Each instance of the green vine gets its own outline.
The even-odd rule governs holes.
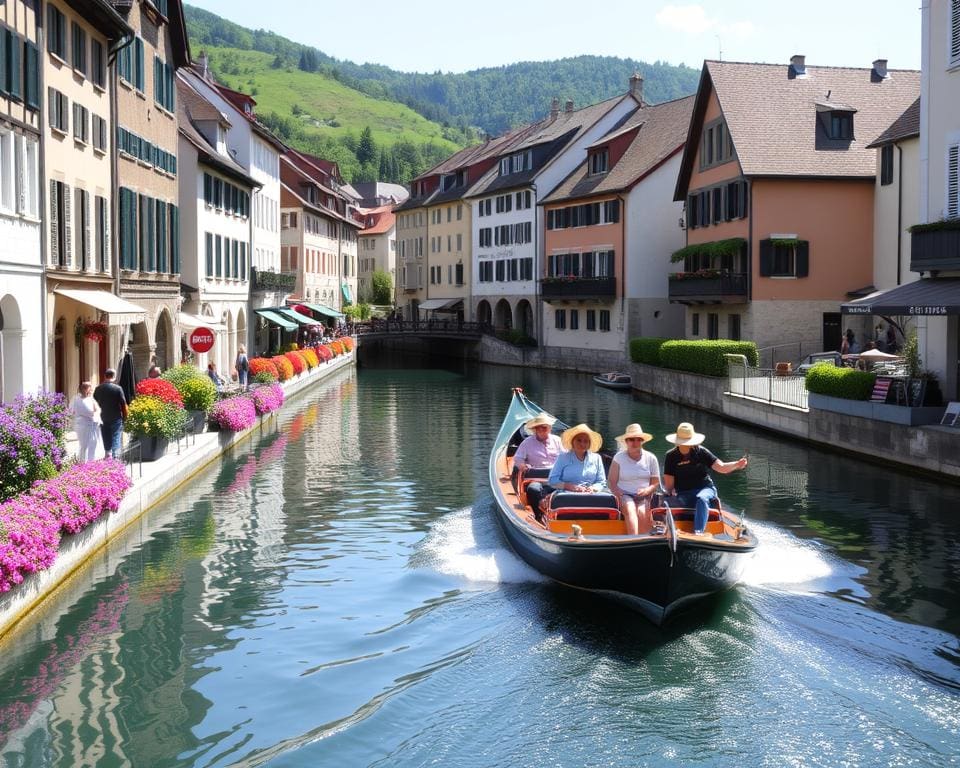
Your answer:
[[[807,242],[796,238],[770,238],[769,242],[775,247],[794,247],[798,246],[802,243]]]
[[[689,245],[672,253],[670,259],[671,263],[681,262],[690,257],[702,256],[711,258],[737,255],[746,244],[746,239],[737,237],[718,241]]]

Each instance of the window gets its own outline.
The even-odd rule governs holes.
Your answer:
[[[212,233],[205,233],[205,277],[212,277],[214,268],[213,241],[213,237]]]
[[[605,148],[591,153],[589,157],[589,172],[591,175],[605,173],[608,169],[608,150]]]
[[[556,309],[555,312],[555,328],[559,330],[564,330],[566,327],[566,310],[562,309]]]
[[[89,129],[88,110],[77,102],[73,103],[73,136],[75,141],[85,144],[89,143]]]
[[[760,242],[760,275],[764,277],[807,277],[809,270],[809,242],[793,238],[771,238]]]
[[[154,63],[154,97],[157,104],[171,113],[175,111],[175,95],[174,72],[172,68],[157,56],[155,56]]]
[[[727,221],[745,217],[747,214],[746,206],[747,202],[747,182],[744,180],[738,180],[727,184],[725,189],[726,201],[725,212]]]
[[[708,330],[707,335],[708,339],[714,340],[719,338],[719,315],[716,313],[708,313],[707,318]]]
[[[3,212],[12,214],[14,210],[16,192],[15,187],[16,174],[15,169],[14,148],[16,137],[11,131],[1,131],[0,136],[0,208]]]
[[[92,116],[92,137],[94,150],[103,153],[107,152],[107,128],[106,121],[94,113]]]
[[[86,33],[78,23],[72,22],[72,65],[74,70],[86,77],[87,73],[87,54]]]
[[[588,309],[586,312],[586,331],[596,331],[596,310],[592,309]]]
[[[893,180],[893,152],[894,148],[891,143],[882,147],[880,153],[880,163],[881,167],[880,176],[880,182],[882,186],[891,184]]]
[[[734,313],[729,315],[727,319],[728,323],[728,332],[727,337],[731,340],[741,340],[741,315]]]
[[[67,134],[69,127],[69,117],[68,112],[69,106],[69,102],[66,96],[52,87],[48,88],[49,104],[49,123],[51,128],[63,134]]]
[[[723,118],[706,125],[701,138],[700,159],[699,164],[701,169],[728,162],[733,158],[734,153],[733,144]]]
[[[599,310],[599,325],[600,331],[610,331],[610,310]]]
[[[700,312],[693,312],[691,319],[691,336],[700,336]]]
[[[66,18],[62,12],[52,4],[48,4],[47,21],[47,47],[49,52],[64,61],[67,61],[67,33]]]
[[[579,330],[579,310],[575,309],[570,309],[570,321],[569,326],[571,330]]]
[[[223,274],[223,247],[222,236],[216,234],[215,239],[215,252],[214,275],[216,277],[221,277]],[[291,248],[291,253],[293,253],[295,249]],[[293,257],[291,254],[291,260]]]
[[[29,42],[24,42],[24,101],[27,107],[35,110],[39,109],[40,103],[39,64],[39,56],[37,46]],[[13,82],[14,78],[11,77],[9,87],[11,97],[16,98],[18,83]]]
[[[101,89],[106,89],[106,61],[103,43],[95,39],[91,39],[91,56],[90,77],[94,85]]]
[[[853,113],[835,111],[830,113],[829,118],[829,138],[839,140],[849,140],[853,138]]]
[[[120,50],[117,56],[117,72],[121,79],[142,93],[144,89],[144,72],[145,68],[143,39],[137,36],[133,41]]]

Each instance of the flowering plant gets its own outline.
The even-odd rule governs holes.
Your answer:
[[[291,351],[284,354],[284,357],[289,361],[292,366],[294,373],[298,375],[303,373],[307,368],[306,363],[299,351]]]
[[[263,381],[257,378],[260,374],[265,374],[270,377],[269,381],[275,382],[280,378],[276,366],[272,360],[266,358],[258,357],[249,360],[249,372],[255,381]]]
[[[335,356],[338,356],[344,354],[345,350],[341,342],[339,340],[331,342],[327,345],[331,350]]]
[[[333,359],[333,354],[331,350],[325,345],[320,345],[315,348],[315,351],[318,357],[321,362],[328,362]]]
[[[147,378],[138,382],[135,389],[137,396],[143,396],[145,395],[157,397],[165,403],[181,408],[184,407],[183,397],[177,387],[169,381],[159,378]]]
[[[278,383],[258,388],[251,392],[250,397],[254,404],[257,415],[263,415],[279,409],[284,401],[284,392],[282,386]]]
[[[676,280],[682,280],[702,278],[715,278],[723,275],[725,271],[718,269],[701,269],[696,271],[684,272],[675,272],[669,276]]]
[[[319,364],[319,360],[316,351],[312,348],[307,348],[300,351],[300,353],[307,365],[309,369],[316,368]]]
[[[62,466],[64,459],[64,437],[68,417],[65,398],[60,393],[40,393],[34,396],[20,395],[11,403],[3,404],[0,408],[0,500],[6,500],[27,489],[37,480],[52,477]]]
[[[104,513],[116,511],[123,496],[132,483],[121,461],[110,458],[74,465],[59,475],[49,480],[36,484],[30,492],[30,496],[43,504],[59,522],[62,532],[72,534],[81,531]]]
[[[181,433],[185,426],[188,416],[184,409],[165,402],[155,395],[142,395],[135,398],[128,408],[128,415],[124,425],[125,431],[132,434],[149,437],[172,438]]]
[[[85,339],[98,343],[102,342],[108,337],[109,331],[109,327],[106,323],[97,321],[87,321],[83,327],[83,335]]]
[[[279,381],[285,381],[291,378],[294,374],[294,370],[290,361],[284,355],[279,355],[272,358],[272,361],[275,365],[277,369]]]
[[[348,336],[345,336],[340,339],[340,341],[346,351],[349,352],[354,349],[354,341],[352,337]]]
[[[187,381],[182,385],[181,392],[185,409],[193,411],[208,411],[215,401],[217,394],[216,387],[208,376],[200,376]]]
[[[225,430],[239,431],[252,426],[256,423],[257,412],[253,401],[250,397],[239,396],[219,400],[210,411],[209,420]]]

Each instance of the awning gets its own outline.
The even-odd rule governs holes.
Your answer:
[[[181,312],[179,314],[179,321],[181,328],[191,330],[200,327],[206,327],[214,331],[227,331],[227,326],[217,322],[214,319]]]
[[[438,311],[451,308],[455,305],[462,302],[462,297],[454,297],[456,298],[436,299],[431,299],[421,302],[418,306],[418,310],[431,311]]]
[[[344,314],[324,305],[304,302],[299,302],[313,311],[334,319],[344,317]]]
[[[290,308],[279,308],[272,310],[286,318],[302,325],[308,326],[319,325],[320,322],[306,315],[304,315]]]
[[[342,290],[343,296],[347,304],[353,304],[352,293],[349,284],[343,282],[342,286]]]
[[[257,309],[253,311],[269,322],[282,328],[287,331],[297,331],[297,324],[279,314],[276,311],[270,310]]]
[[[54,293],[94,308],[107,316],[108,325],[118,326],[144,322],[147,310],[107,291],[91,289],[75,289],[59,288],[54,290]]]
[[[893,315],[934,316],[960,315],[960,278],[929,278],[919,280],[884,291],[879,291],[862,298],[841,305],[841,313],[851,315],[872,315],[889,316]]]

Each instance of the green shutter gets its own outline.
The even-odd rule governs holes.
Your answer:
[[[145,72],[144,45],[142,38],[138,37],[135,40],[134,84],[137,90],[144,92]]]
[[[154,60],[154,96],[155,102],[162,106],[164,105],[163,90],[162,65],[159,57],[155,55]]]
[[[759,244],[759,272],[760,276],[770,276],[772,272],[773,246],[772,241],[768,240],[761,240]]]
[[[39,56],[37,46],[29,42],[24,42],[24,100],[27,106],[35,110],[39,109],[40,105],[39,98]]]

